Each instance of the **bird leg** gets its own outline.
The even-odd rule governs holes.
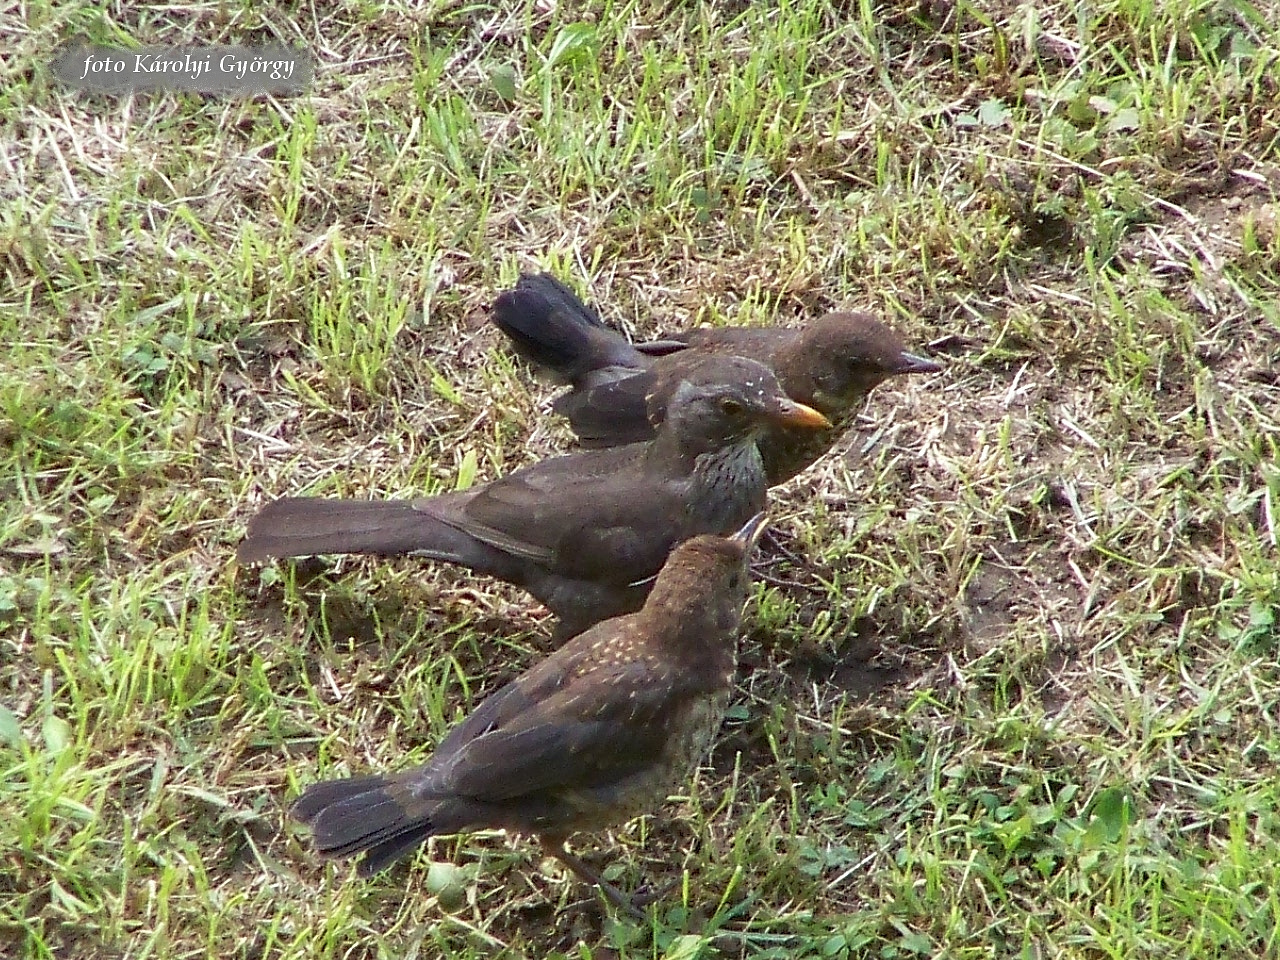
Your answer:
[[[751,571],[753,579],[778,587],[792,589],[802,589],[811,593],[820,594],[824,592],[821,588],[805,583],[773,575],[767,570],[781,559],[789,561],[795,567],[805,566],[806,562],[804,558],[787,547],[774,528],[769,528],[762,535],[760,553],[751,563]]]
[[[773,553],[779,554],[794,565],[802,565],[806,562],[804,558],[793,551],[784,543],[782,536],[777,528],[766,528],[761,538],[761,548],[758,552],[757,556]]]
[[[604,879],[601,875],[593,870],[582,860],[569,852],[564,842],[542,837],[540,841],[545,852],[560,861],[581,881],[589,885],[596,886],[614,906],[640,922],[647,922],[647,916],[627,895]]]

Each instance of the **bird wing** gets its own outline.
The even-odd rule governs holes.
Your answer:
[[[680,351],[688,347],[689,343],[679,335],[672,337],[673,338],[641,342],[634,344],[634,348],[638,353],[651,358],[663,356]]]
[[[520,469],[478,490],[465,499],[426,498],[414,505],[493,548],[555,570],[562,576],[623,584],[657,571],[675,541],[683,538],[679,523],[668,518],[681,517],[682,486],[664,474],[648,469],[643,447],[633,446],[595,451],[586,451],[545,461]]]
[[[541,791],[591,788],[644,769],[660,755],[669,731],[665,722],[668,713],[693,694],[695,685],[686,674],[656,662],[638,659],[604,665],[573,679],[541,701],[527,703],[503,722],[457,748],[457,754],[447,762],[447,783],[452,792],[486,802],[498,802]]]
[[[553,405],[553,410],[569,419],[575,433],[585,447],[615,446],[648,440],[655,432],[648,418],[647,399],[656,382],[654,372],[612,367],[607,374],[594,375],[589,383],[557,398]]]
[[[635,349],[644,355],[655,357],[678,352],[683,347],[699,348],[709,353],[729,354],[746,357],[768,365],[773,362],[776,350],[790,338],[791,332],[777,327],[700,327],[664,339],[635,344]]]

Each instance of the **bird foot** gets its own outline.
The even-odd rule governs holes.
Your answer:
[[[655,887],[645,884],[633,892],[630,897],[630,901],[637,907],[644,908],[664,899],[680,886],[680,881],[672,880]]]
[[[639,922],[644,923],[649,920],[643,909],[667,891],[643,891],[637,896],[629,896],[607,881],[583,861],[571,853],[562,844],[543,843],[546,852],[557,859],[582,881],[597,888],[616,908]]]

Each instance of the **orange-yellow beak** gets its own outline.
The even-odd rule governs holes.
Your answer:
[[[826,429],[833,426],[827,417],[817,410],[804,404],[788,399],[784,399],[771,411],[770,418],[774,423],[785,426],[812,429]]]

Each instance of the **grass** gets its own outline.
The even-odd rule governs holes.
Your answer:
[[[916,3],[655,4],[336,3],[274,8],[204,3],[140,8],[40,2],[0,9],[13,48],[0,73],[0,731],[0,948],[27,957],[668,957],[1237,958],[1277,954],[1280,843],[1277,515],[1280,511],[1279,6],[1268,2]],[[435,841],[419,859],[370,881],[315,861],[284,808],[313,779],[420,762],[452,721],[547,650],[545,625],[517,592],[417,562],[325,561],[244,569],[232,557],[245,520],[265,498],[288,493],[395,495],[467,486],[566,448],[566,429],[543,414],[550,392],[512,363],[485,322],[486,304],[524,268],[564,275],[627,331],[648,335],[696,323],[796,323],[840,304],[875,310],[948,363],[944,375],[880,387],[847,443],[775,495],[774,520],[790,555],[771,554],[744,629],[739,695],[708,767],[663,813],[577,844],[623,886],[678,882],[645,926],[615,917],[552,862],[498,835]],[[295,99],[73,95],[48,70],[59,42],[78,33],[105,43],[301,42],[320,58],[312,91]]]

